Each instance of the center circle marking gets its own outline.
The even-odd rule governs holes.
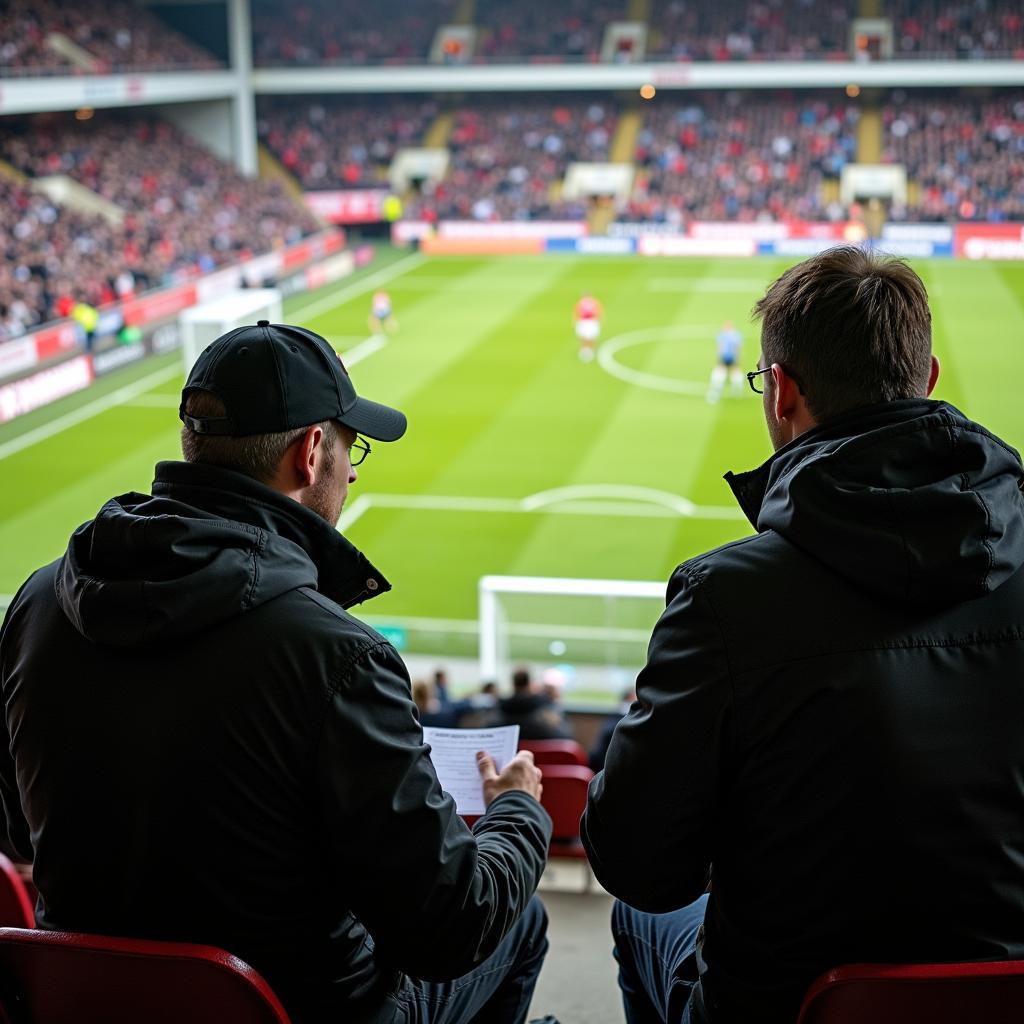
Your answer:
[[[672,325],[659,327],[644,328],[617,335],[607,340],[598,349],[597,362],[605,372],[628,383],[645,388],[672,393],[705,397],[709,383],[691,381],[635,370],[617,361],[616,356],[622,350],[639,345],[658,341],[702,338],[708,341],[710,350],[716,333],[721,327],[702,325]]]

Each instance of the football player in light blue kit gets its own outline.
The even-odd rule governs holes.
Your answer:
[[[712,371],[707,397],[707,402],[714,403],[720,400],[727,378],[730,382],[734,393],[742,393],[743,376],[739,364],[739,356],[742,345],[742,336],[731,321],[725,321],[716,339],[718,360]]]

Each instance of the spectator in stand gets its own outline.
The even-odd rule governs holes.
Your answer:
[[[896,220],[939,221],[1024,221],[1024,91],[1014,90],[981,99],[944,92],[922,96],[897,91],[883,111],[884,137],[883,161],[905,165],[909,182],[917,184],[917,200],[892,210],[890,216]]]
[[[591,785],[580,834],[598,880],[618,898],[611,920],[627,1020],[793,1024],[812,979],[835,965],[860,962],[919,963],[1023,958],[1021,913],[1024,891],[1024,471],[1018,451],[944,402],[928,400],[939,376],[925,286],[909,266],[844,245],[787,269],[755,308],[762,321],[758,386],[774,455],[756,470],[726,477],[757,533],[690,559],[676,569],[637,684],[638,700],[615,731],[604,768]]]
[[[451,703],[442,701],[436,686],[433,682],[421,679],[413,682],[411,689],[412,697],[417,708],[420,725],[444,728],[454,728],[458,726],[460,716]]]
[[[497,711],[490,724],[498,726],[518,725],[520,729],[520,740],[567,739],[573,737],[563,712],[551,702],[550,698],[534,683],[528,669],[521,667],[515,670],[512,677],[513,691],[511,696],[499,699]]]

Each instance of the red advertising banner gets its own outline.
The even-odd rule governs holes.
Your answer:
[[[42,330],[34,335],[38,363],[43,362],[55,356],[59,355],[76,347],[81,339],[82,333],[81,329],[76,323],[69,321],[64,321]]]
[[[384,220],[383,204],[390,192],[383,189],[361,189],[355,190],[320,191],[308,192],[304,196],[307,207],[317,216],[328,223],[345,225],[350,224],[376,223]]]
[[[956,225],[954,232],[954,257],[975,260],[981,259],[1000,260],[1024,260],[1024,227],[1021,223],[1009,224],[981,224],[965,223]]]
[[[160,319],[172,316],[184,309],[196,304],[198,299],[196,284],[186,284],[144,294],[138,297],[125,301],[122,307],[122,311],[125,323],[134,326],[141,325]]]
[[[6,422],[18,416],[42,407],[58,399],[84,389],[93,382],[93,370],[91,356],[82,355],[25,378],[0,387],[0,423]]]

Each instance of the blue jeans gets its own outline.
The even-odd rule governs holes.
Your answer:
[[[397,1024],[524,1024],[532,995],[548,946],[546,935],[548,919],[542,903],[535,895],[521,917],[488,959],[464,976],[449,982],[427,982],[408,978],[397,994],[398,1009]]]
[[[699,984],[697,936],[703,921],[708,898],[705,894],[692,904],[679,910],[664,914],[642,913],[616,900],[612,913],[612,930],[615,944],[614,955],[619,964],[619,981],[627,1024],[700,1024],[705,1020]]]

